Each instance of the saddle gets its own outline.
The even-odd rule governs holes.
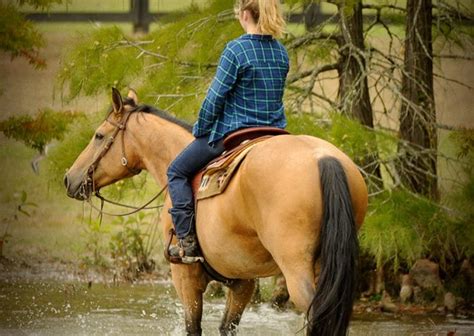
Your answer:
[[[242,129],[231,134],[224,139],[224,146],[225,150],[223,154],[212,161],[193,178],[192,185],[195,201],[215,196],[224,192],[229,183],[242,162],[255,145],[273,136],[277,135],[290,134],[281,128],[267,127],[255,127]]]

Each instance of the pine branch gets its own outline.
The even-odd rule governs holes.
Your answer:
[[[137,49],[141,52],[137,57],[138,58],[145,54],[151,56],[166,60],[170,59],[168,57],[158,53],[153,52],[149,50],[143,48],[141,45],[150,44],[154,42],[155,41],[143,41],[139,43],[134,41],[131,41],[127,39],[118,42],[120,44],[133,47]]]
[[[124,41],[120,41],[119,44],[133,47],[139,50],[140,52],[136,58],[140,58],[143,55],[147,55],[155,57],[166,61],[170,61],[170,57],[157,53],[153,52],[140,46],[142,45],[149,44],[155,41],[148,41],[136,42],[125,39]],[[176,60],[177,63],[181,65],[186,66],[210,68],[214,68],[219,65],[216,63],[201,63],[185,61]]]
[[[319,32],[310,32],[300,37],[298,37],[288,43],[287,44],[287,49],[289,50],[296,49],[301,47],[312,43],[317,40],[331,40],[337,42],[339,38],[342,38],[338,35],[334,34],[330,34],[317,31]]]
[[[433,21],[435,17],[446,17],[450,19],[456,19],[460,21],[472,22],[474,20],[473,13],[470,12],[468,6],[463,6],[459,9],[443,1],[438,1],[438,5],[432,4],[433,9],[437,9],[442,15],[436,16],[438,15],[433,15]]]
[[[287,84],[291,84],[297,81],[310,76],[317,76],[322,73],[338,69],[340,65],[339,63],[335,63],[333,64],[327,64],[320,67],[309,70],[304,71],[300,73],[292,74],[294,75],[289,76],[286,82]]]
[[[435,73],[433,73],[433,76],[450,82],[455,83],[466,88],[470,90],[474,89],[474,87],[471,86],[458,80],[451,78]]]
[[[470,56],[462,55],[449,55],[437,54],[433,54],[433,57],[437,58],[450,59],[458,59],[471,61],[474,60],[474,57]]]

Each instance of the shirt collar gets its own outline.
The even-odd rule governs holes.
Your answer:
[[[241,36],[241,39],[260,40],[272,40],[274,39],[272,35],[253,34],[252,34],[245,34]]]

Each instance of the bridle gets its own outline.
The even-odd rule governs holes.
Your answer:
[[[101,151],[96,157],[87,170],[83,187],[88,188],[82,192],[86,193],[87,190],[95,194],[95,186],[93,177],[99,163],[105,156],[115,141],[120,131],[122,131],[121,135],[122,155],[121,160],[121,164],[127,168],[132,175],[138,175],[141,171],[140,169],[132,168],[128,166],[128,160],[126,156],[125,150],[124,135],[127,123],[130,117],[131,113],[130,111],[127,111],[122,114],[121,120],[117,123],[109,118],[110,114],[106,119],[106,121],[115,127],[113,132],[111,136],[107,139],[107,142],[104,146]]]
[[[141,210],[145,210],[161,208],[163,205],[148,207],[148,205],[158,198],[167,189],[167,184],[149,201],[140,207],[136,207],[119,203],[105,198],[99,193],[99,190],[95,190],[94,174],[100,161],[101,161],[110,149],[112,145],[121,131],[121,165],[127,168],[132,176],[139,174],[141,169],[128,166],[128,161],[125,150],[125,146],[124,135],[127,123],[134,110],[123,112],[121,120],[117,123],[109,118],[110,114],[105,121],[114,126],[115,128],[111,136],[107,140],[107,142],[101,151],[90,165],[85,176],[81,191],[92,207],[102,214],[113,216],[126,216],[137,212]],[[131,208],[135,210],[126,213],[118,214],[110,213],[103,211],[104,202],[106,202],[127,208]],[[94,206],[88,197],[86,197],[88,191],[101,200],[101,205],[100,209]]]

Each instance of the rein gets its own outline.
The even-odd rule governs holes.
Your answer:
[[[95,196],[101,200],[101,204],[100,208],[96,207],[89,199],[88,203],[92,206],[91,207],[98,211],[101,215],[104,214],[110,216],[114,216],[118,217],[122,216],[126,216],[137,213],[142,210],[149,210],[161,208],[165,205],[161,204],[156,206],[148,207],[149,205],[164,193],[167,188],[166,184],[159,192],[143,205],[139,207],[132,206],[109,200],[105,198],[98,192],[95,193]],[[132,211],[124,213],[116,214],[104,211],[103,208],[105,202],[116,205],[126,208],[133,209]]]

